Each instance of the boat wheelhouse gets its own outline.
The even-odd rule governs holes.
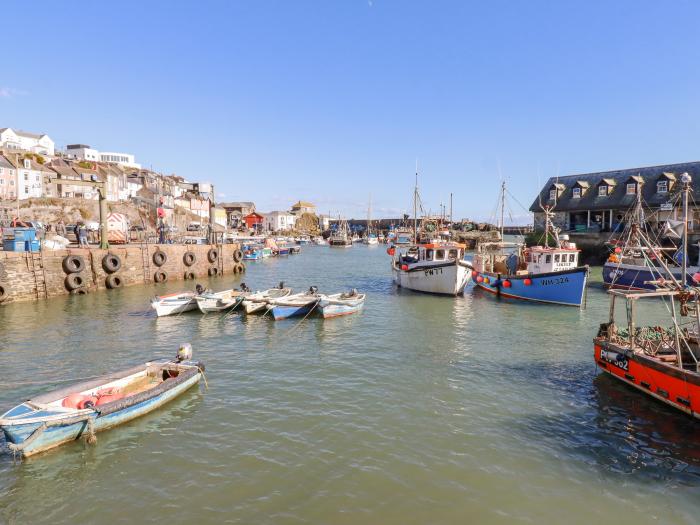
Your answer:
[[[392,270],[394,282],[401,287],[423,292],[448,295],[457,295],[463,293],[464,289],[470,278],[469,266],[464,260],[465,245],[457,243],[447,243],[439,241],[435,241],[430,243],[415,245],[405,248],[390,247],[387,251],[392,257]]]

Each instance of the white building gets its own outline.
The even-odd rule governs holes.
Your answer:
[[[127,153],[109,152],[99,151],[84,144],[71,144],[66,147],[66,156],[73,159],[119,164],[118,165],[137,169],[141,169],[141,165],[135,162],[135,156]]]
[[[17,175],[18,199],[39,198],[43,196],[43,168],[31,159],[20,159],[17,165]]]
[[[8,128],[0,128],[0,147],[4,147],[10,149],[24,150],[45,155],[53,156],[55,149],[54,142],[45,134],[36,134]]]
[[[100,159],[100,154],[98,150],[92,149],[89,145],[79,144],[72,144],[66,146],[66,153],[67,157],[78,160],[99,161]]]
[[[99,155],[100,156],[99,161],[104,162],[113,163],[132,168],[141,169],[141,165],[135,162],[135,156],[131,154],[126,153],[110,152],[100,152]]]
[[[16,169],[12,163],[0,153],[0,200],[14,200],[17,196],[17,180]]]
[[[263,229],[267,231],[283,231],[293,229],[296,223],[297,216],[287,211],[273,211],[263,215]]]

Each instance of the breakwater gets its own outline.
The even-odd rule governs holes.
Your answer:
[[[13,302],[44,299],[69,294],[81,294],[133,285],[218,276],[243,272],[245,267],[241,260],[240,246],[236,244],[210,245],[175,245],[144,244],[138,245],[113,246],[108,250],[74,248],[62,250],[35,252],[10,252],[0,251],[0,306]]]

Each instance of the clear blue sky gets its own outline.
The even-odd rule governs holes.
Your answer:
[[[528,206],[537,194],[538,183],[553,175],[699,160],[700,90],[700,43],[697,37],[700,2],[616,1],[367,1],[129,2],[27,2],[11,0],[3,3],[3,59],[0,63],[0,125],[49,134],[60,146],[79,141],[100,149],[132,152],[146,167],[214,183],[220,200],[254,200],[260,210],[284,209],[299,198],[316,202],[322,210],[363,217],[371,192],[376,216],[402,213],[410,208],[415,160],[419,161],[423,202],[434,212],[454,191],[455,217],[489,218],[495,205],[501,174],[518,200]],[[516,223],[524,212],[512,203]]]

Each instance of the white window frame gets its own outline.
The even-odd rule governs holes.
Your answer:
[[[626,186],[626,195],[635,195],[637,191],[637,183],[627,183]]]
[[[609,190],[607,185],[600,185],[598,189],[598,196],[606,196],[609,194]]]
[[[551,189],[549,192],[549,200],[554,200],[556,199],[557,191],[556,189]]]
[[[658,181],[657,182],[657,193],[668,193],[668,180],[660,180]]]
[[[581,189],[580,187],[574,187],[573,190],[573,198],[578,199],[580,199],[582,194]]]

